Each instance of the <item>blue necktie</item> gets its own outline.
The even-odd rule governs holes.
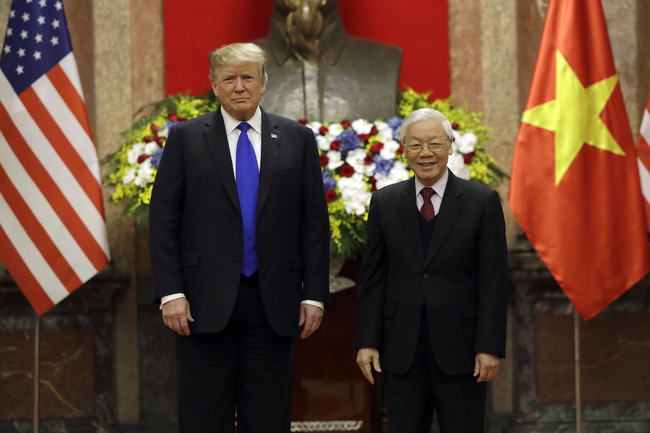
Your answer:
[[[250,123],[242,122],[237,127],[241,132],[237,142],[236,157],[236,183],[241,209],[243,225],[244,241],[244,247],[242,273],[247,277],[253,274],[258,268],[258,262],[255,241],[256,216],[259,178],[259,171],[256,156],[252,144],[247,135],[247,131],[250,127]]]

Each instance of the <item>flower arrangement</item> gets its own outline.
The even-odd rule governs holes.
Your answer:
[[[305,119],[298,120],[314,131],[320,154],[323,180],[328,205],[331,233],[331,256],[346,259],[357,257],[362,251],[369,203],[372,192],[387,185],[407,179],[412,175],[402,155],[403,149],[399,140],[399,131],[403,118],[413,110],[424,107],[434,108],[446,115],[452,124],[454,132],[453,153],[449,158],[448,167],[456,176],[496,187],[506,175],[485,151],[484,144],[489,137],[487,129],[481,122],[479,113],[471,113],[452,106],[449,99],[429,100],[429,93],[422,94],[409,89],[400,93],[396,118],[371,120],[360,119],[326,123]],[[148,207],[155,175],[169,130],[175,123],[215,110],[219,103],[212,97],[177,95],[145,108],[150,112],[122,134],[124,145],[107,159],[111,168],[104,181],[115,188],[111,198],[113,204],[126,203],[125,213],[132,216],[141,227],[147,225]]]

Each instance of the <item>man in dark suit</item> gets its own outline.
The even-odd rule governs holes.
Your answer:
[[[355,331],[358,351],[357,362],[366,378],[374,385],[373,370],[386,372],[387,415],[389,433],[429,433],[435,411],[442,433],[478,433],[483,431],[486,385],[497,373],[500,357],[504,357],[507,302],[507,253],[504,218],[498,194],[487,187],[457,178],[445,167],[452,152],[453,129],[445,116],[433,109],[419,109],[405,118],[401,128],[401,138],[408,164],[416,177],[375,191],[371,200],[367,228],[367,234],[355,315]]]
[[[171,129],[155,180],[150,207],[150,249],[155,296],[160,300],[164,324],[177,333],[178,406],[180,430],[187,433],[233,432],[236,418],[238,433],[285,433],[290,431],[293,337],[299,334],[305,339],[319,328],[325,305],[329,302],[328,264],[329,256],[329,223],[318,152],[313,132],[299,123],[267,113],[259,107],[260,98],[266,87],[265,52],[255,44],[238,44],[224,46],[212,53],[210,77],[213,90],[220,102],[220,109],[177,125]]]

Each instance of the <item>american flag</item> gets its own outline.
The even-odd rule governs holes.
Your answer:
[[[638,163],[639,170],[641,181],[642,191],[645,201],[646,219],[649,232],[650,230],[650,95],[645,109],[643,113],[637,147]]]
[[[54,0],[13,0],[0,61],[0,258],[39,316],[46,312],[102,269],[110,260],[99,174],[98,159],[89,127],[81,85],[69,37],[62,2]]]

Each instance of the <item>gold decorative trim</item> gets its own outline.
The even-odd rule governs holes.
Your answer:
[[[349,421],[313,421],[291,422],[291,432],[332,432],[355,431],[359,431],[363,425],[363,421],[347,420]]]

